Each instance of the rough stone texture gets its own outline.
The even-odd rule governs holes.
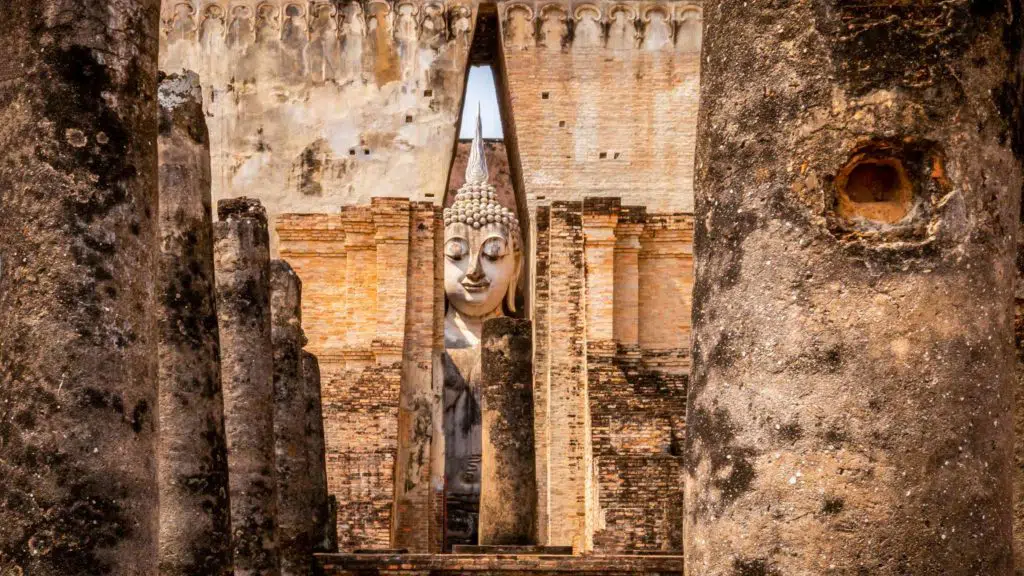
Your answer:
[[[1013,489],[1014,497],[1014,521],[1013,525],[1014,549],[1014,574],[1018,576],[1024,575],[1024,498],[1020,498],[1024,491],[1024,215],[1023,213],[1017,229],[1017,245],[1014,319],[1014,329],[1017,358],[1015,374],[1014,411],[1014,459],[1015,469]],[[1024,139],[1024,124],[1020,134]]]
[[[657,211],[692,210],[692,176],[700,65],[701,29],[700,2],[565,1],[515,0],[499,3],[505,79],[510,105],[510,123],[521,161],[526,197],[531,208],[554,200],[577,201],[586,196],[621,197],[624,203],[642,205]]]
[[[276,576],[279,572],[277,528],[277,491],[275,470],[273,352],[271,332],[269,237],[265,212],[257,200],[243,198],[218,202],[219,222],[214,225],[214,246],[225,421],[227,435],[231,513],[235,570],[236,575]]]
[[[524,545],[532,543],[535,537],[537,491],[536,486],[533,417],[532,321],[502,317],[489,320],[484,323],[481,342],[482,451],[479,532],[479,544],[484,545]]]
[[[314,552],[333,552],[331,535],[332,525],[326,470],[326,456],[322,405],[321,376],[317,357],[311,353],[302,351],[302,373],[305,384],[306,404],[305,420],[307,441],[307,456],[310,469],[310,504],[312,511],[312,546]]]
[[[202,108],[200,80],[195,73],[168,76],[160,83],[159,186],[161,253],[157,288],[159,343],[159,419],[158,479],[160,496],[159,572],[168,576],[233,574],[227,457],[220,369],[220,355],[216,308],[208,135]]]
[[[5,31],[0,44],[0,270],[0,573],[43,575],[151,574],[156,570],[157,532],[156,450],[157,348],[154,295],[158,252],[156,69],[157,2],[153,0],[40,1],[0,3],[0,21]]]
[[[1019,2],[760,3],[708,2],[697,168],[696,255],[699,273],[694,293],[695,353],[687,422],[687,574],[1009,574],[1012,570],[1011,525],[1013,354],[1011,301],[1021,176],[1018,73],[1022,27]],[[882,207],[911,191],[908,215],[894,224],[837,215],[844,196],[854,210]]]
[[[302,351],[305,341],[301,324],[301,281],[290,265],[284,260],[272,260],[270,266],[270,280],[273,356],[274,413],[273,417],[278,505],[278,526],[279,552],[282,576],[308,576],[312,570],[313,530],[312,475],[308,449],[310,442],[307,431],[308,396],[303,375]]]
[[[336,213],[341,205],[365,203],[374,195],[393,194],[420,201],[442,202],[454,146],[476,8],[475,1],[324,2],[273,0],[163,0],[160,65],[164,71],[197,70],[203,79],[212,144],[213,199],[250,195],[262,200],[273,224],[282,213]]]

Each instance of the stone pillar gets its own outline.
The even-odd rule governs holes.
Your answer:
[[[533,418],[532,363],[532,323],[528,320],[500,317],[484,322],[481,345],[482,395],[482,449],[479,541],[480,545],[525,545],[534,543],[537,496],[536,485]]]
[[[312,547],[314,552],[330,552],[329,521],[329,508],[326,465],[326,455],[322,403],[320,370],[317,357],[311,353],[302,351],[302,371],[306,396],[306,418],[307,452],[310,474],[310,504],[312,511]]]
[[[0,232],[0,506],[0,570],[42,576],[109,573],[156,573],[157,543],[156,443],[157,355],[155,285],[158,254],[156,60],[159,1],[154,0],[43,0],[3,3],[0,76]]]
[[[871,8],[859,3],[742,3],[713,0],[705,3],[704,64],[697,165],[696,254],[698,276],[694,293],[695,363],[689,391],[685,532],[687,574],[1008,574],[1012,573],[1013,264],[1022,172],[1018,129],[1009,122],[1020,114],[1020,103],[1006,91],[1017,83],[1022,15],[1011,2],[877,3]]]
[[[1013,538],[1015,575],[1019,576],[1024,575],[1024,498],[1020,497],[1024,494],[1024,217],[1019,222],[1017,232],[1017,245],[1016,278],[1014,293],[1014,326],[1017,361],[1015,371],[1014,410],[1014,466],[1015,470],[1013,490],[1014,496],[1014,511]]]
[[[214,225],[214,245],[225,421],[227,438],[231,513],[235,570],[235,575],[279,575],[277,532],[277,494],[274,451],[274,424],[273,351],[271,333],[269,238],[265,211],[256,199],[239,198],[219,201],[218,206],[219,222]]]
[[[307,412],[308,398],[302,370],[302,351],[305,341],[301,326],[301,282],[288,263],[282,260],[272,260],[271,265],[271,300],[273,355],[273,376],[275,407],[273,420],[278,501],[278,530],[282,576],[308,576],[312,569],[312,533],[313,517],[310,497],[313,489],[308,452]]]
[[[158,480],[160,498],[159,571],[168,576],[206,574],[213,576],[232,574],[229,494],[214,273],[209,140],[202,104],[202,93],[198,75],[192,72],[167,77],[160,83],[159,199],[161,258],[157,288],[159,340],[159,423]]]

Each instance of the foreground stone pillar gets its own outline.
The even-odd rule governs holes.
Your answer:
[[[1016,350],[1015,386],[1014,395],[1014,463],[1015,469],[1013,490],[1014,496],[1014,509],[1013,538],[1015,575],[1024,575],[1024,496],[1024,443],[1024,218],[1019,223],[1017,231],[1017,255],[1016,282],[1014,292],[1014,327]]]
[[[273,260],[271,264],[271,299],[273,354],[274,418],[275,453],[278,500],[278,531],[280,546],[281,572],[282,576],[308,576],[312,569],[312,532],[313,520],[311,504],[312,482],[308,452],[308,396],[302,370],[302,348],[306,342],[301,326],[301,281],[288,263],[282,260]]]
[[[215,298],[211,204],[210,150],[198,75],[191,72],[164,78],[159,87],[160,118],[159,155],[161,261],[157,291],[159,305],[159,427],[158,476],[160,499],[159,573],[168,576],[206,574],[214,576],[232,574],[228,471],[220,371],[220,357]]]
[[[277,494],[274,449],[274,423],[273,352],[271,333],[269,238],[265,211],[257,200],[241,198],[218,202],[219,221],[214,226],[218,318],[220,333],[225,422],[228,448],[231,518],[236,575],[279,575],[277,533]]]
[[[0,70],[0,369],[0,572],[39,575],[155,573],[157,532],[156,449],[157,353],[154,292],[157,263],[157,173],[156,56],[159,1],[153,0],[39,0],[31,2],[4,2],[0,8]]]
[[[314,552],[332,552],[329,524],[330,509],[326,470],[326,455],[322,408],[321,379],[318,358],[310,352],[302,351],[302,373],[305,386],[306,400],[306,416],[307,456],[310,473],[310,504],[312,511],[312,522],[311,541]]]
[[[1022,179],[1020,150],[1010,117],[1021,110],[1015,92],[1021,30],[1020,11],[1010,2],[901,3],[743,3],[713,0],[704,4],[706,30],[697,166],[695,329],[694,370],[689,392],[686,498],[686,571],[690,576],[729,574],[1011,574],[1011,520],[1014,239]]]
[[[479,541],[480,545],[524,545],[534,543],[537,493],[536,486],[533,418],[532,359],[532,323],[528,320],[501,317],[485,321],[481,340],[482,400],[482,449]]]

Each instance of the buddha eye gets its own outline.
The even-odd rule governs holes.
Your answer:
[[[453,261],[459,261],[465,256],[468,250],[465,241],[458,239],[453,239],[445,244],[445,253],[447,257]]]
[[[499,260],[501,258],[505,255],[505,242],[499,238],[489,238],[484,244],[482,250],[484,256],[493,261]]]

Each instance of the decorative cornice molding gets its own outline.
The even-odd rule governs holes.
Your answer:
[[[513,0],[502,5],[502,34],[507,50],[567,50],[571,48],[640,49],[653,52],[672,51],[695,54],[699,53],[702,21],[702,6],[691,1],[675,2],[670,0],[655,3],[625,0],[621,1]]]

